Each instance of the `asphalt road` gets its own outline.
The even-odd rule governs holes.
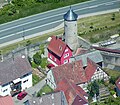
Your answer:
[[[28,38],[29,36],[33,38],[36,33],[44,32],[43,31],[51,29],[59,25],[63,22],[63,15],[69,10],[69,6],[65,7],[53,10],[46,12],[31,16],[24,18],[19,19],[14,21],[3,24],[0,25],[0,44],[2,45],[3,43],[10,42],[14,42],[13,40],[21,39],[22,40]],[[120,8],[120,0],[94,0],[87,2],[78,4],[76,5],[72,5],[72,9],[80,16],[83,16],[87,14],[99,12],[105,11],[109,10],[118,9]]]

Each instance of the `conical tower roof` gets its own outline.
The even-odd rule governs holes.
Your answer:
[[[73,11],[70,6],[70,10],[64,15],[64,20],[69,21],[76,21],[78,16],[74,11],[73,13]]]

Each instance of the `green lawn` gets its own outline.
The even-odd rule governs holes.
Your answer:
[[[88,17],[80,19],[79,18],[78,25],[78,32],[79,36],[80,36],[84,38],[92,43],[93,43],[104,40],[108,39],[110,36],[117,33],[117,30],[120,34],[119,26],[120,28],[120,13],[118,12],[114,12],[114,13],[102,14],[104,15],[92,16]],[[114,16],[112,15],[114,14],[115,18],[114,20],[110,19]]]
[[[106,102],[98,102],[92,103],[89,105],[120,105],[120,97],[114,98],[110,96],[109,98],[104,101]]]
[[[104,69],[105,71],[110,77],[117,78],[120,76],[120,71],[116,70],[111,70],[106,68]]]
[[[37,94],[38,97],[48,93],[53,92],[53,89],[50,88],[50,86],[46,85],[44,86],[43,87]]]
[[[38,83],[41,79],[39,78],[40,77],[34,74],[32,74],[32,80],[33,86]]]

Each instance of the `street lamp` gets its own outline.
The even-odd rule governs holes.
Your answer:
[[[22,34],[23,40],[25,40],[24,29],[23,27],[23,33]]]

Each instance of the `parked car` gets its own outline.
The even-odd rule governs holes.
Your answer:
[[[23,91],[19,93],[17,97],[17,99],[22,100],[27,94],[27,92]]]

